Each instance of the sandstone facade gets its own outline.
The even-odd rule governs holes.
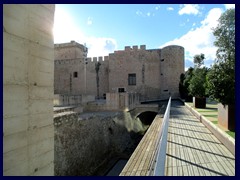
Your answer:
[[[184,48],[180,46],[168,46],[161,49],[155,49],[147,50],[145,45],[131,47],[126,45],[125,50],[119,50],[104,57],[87,58],[87,64],[84,58],[83,53],[84,48],[81,44],[71,41],[70,43],[56,44],[55,45],[54,90],[55,94],[89,94],[94,95],[97,97],[103,98],[107,92],[132,92],[139,93],[141,100],[163,99],[168,98],[170,94],[174,98],[179,96],[178,84],[181,73],[184,73]]]

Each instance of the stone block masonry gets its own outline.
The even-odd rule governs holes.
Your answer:
[[[4,90],[3,107],[3,176],[14,175],[18,176],[22,175],[26,176],[31,175],[54,175],[54,168],[53,164],[54,156],[54,138],[53,115],[53,88],[54,48],[52,31],[54,18],[55,5],[24,5],[18,4],[16,5],[11,4],[7,5],[3,5],[3,53],[4,57],[3,64],[3,92]]]
[[[118,50],[104,57],[99,57],[87,58],[87,63],[85,63],[84,57],[80,55],[83,54],[83,50],[82,45],[72,41],[71,43],[55,44],[55,55],[54,78],[54,94],[69,94],[73,95],[80,94],[89,94],[94,95],[98,98],[104,98],[107,93],[125,92],[140,93],[140,101],[159,99],[168,99],[170,95],[174,98],[179,97],[179,91],[178,87],[180,76],[184,71],[184,47],[172,45],[171,46],[167,46],[161,49],[146,49],[146,45],[136,46],[126,46],[124,50]],[[61,51],[58,50],[61,46]]]
[[[128,148],[135,146],[133,136],[127,130],[125,126],[126,116],[123,112],[106,112],[84,113],[80,115],[73,112],[65,112],[60,114],[56,114],[54,118],[55,140],[54,160],[55,168],[55,175],[60,176],[94,175],[98,169],[106,164],[110,159],[115,157],[124,152]]]

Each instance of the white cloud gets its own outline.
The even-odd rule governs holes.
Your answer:
[[[193,23],[192,26],[195,26],[196,24],[197,23]]]
[[[88,57],[105,56],[117,49],[117,43],[115,39],[107,37],[97,37],[91,36],[93,37],[86,36],[76,24],[73,20],[73,19],[68,12],[63,9],[57,8],[56,7],[55,13],[54,26],[53,30],[54,36],[54,43],[64,43],[69,42],[72,40],[74,40],[79,43],[82,44],[86,43],[86,44],[88,48]]]
[[[159,10],[160,9],[160,5],[159,5],[155,7],[155,10]]]
[[[194,4],[185,4],[182,6],[183,5],[180,6],[181,8],[178,13],[180,15],[186,14],[190,15],[191,14],[196,15],[200,13],[199,8],[199,6]]]
[[[173,11],[175,9],[172,7],[167,7],[168,12],[169,11]]]
[[[224,4],[225,8],[228,9],[235,8],[235,4]]]
[[[142,12],[138,10],[137,12],[136,10],[136,15],[141,16],[143,16],[143,13]]]
[[[193,56],[201,53],[205,54],[206,59],[205,61],[205,65],[209,67],[210,65],[216,57],[216,52],[217,48],[214,45],[215,37],[213,36],[213,32],[212,28],[216,27],[218,23],[218,21],[217,21],[221,15],[223,11],[219,8],[214,8],[210,10],[205,19],[201,22],[201,26],[197,28],[193,29],[192,29],[187,33],[181,37],[168,42],[161,46],[160,48],[164,47],[168,45],[179,45],[184,47],[185,49],[185,60],[191,61],[192,63],[193,59]]]
[[[87,25],[92,25],[93,22],[91,17],[88,17],[87,21]]]
[[[86,44],[89,50],[88,51],[88,57],[106,56],[110,55],[108,54],[113,52],[117,49],[117,43],[115,39],[111,38],[99,37],[100,38],[93,37],[89,37],[87,40]]]
[[[136,10],[136,15],[142,17],[146,17],[155,16],[155,14],[150,12],[148,12],[146,13],[138,10],[137,12]]]

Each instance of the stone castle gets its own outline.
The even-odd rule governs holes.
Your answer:
[[[174,98],[179,97],[179,91],[178,87],[180,74],[184,72],[184,47],[174,45],[165,47],[161,49],[146,49],[145,45],[129,47],[131,46],[126,46],[124,50],[119,50],[109,54],[109,56],[100,57],[86,58],[85,50],[86,50],[84,46],[72,40],[70,43],[55,44],[54,48],[55,52],[54,79],[54,94],[60,94],[75,95],[84,94],[95,95],[96,98],[105,98],[106,93],[127,92],[136,93],[140,94],[140,100],[146,100],[167,99],[170,95]]]
[[[3,11],[3,117],[3,175],[29,175],[33,176],[42,175],[54,175],[55,163],[60,159],[56,158],[56,150],[72,150],[67,143],[66,149],[55,147],[56,131],[64,138],[66,135],[65,127],[68,131],[69,137],[73,135],[73,130],[66,124],[59,127],[55,126],[53,107],[54,94],[89,94],[102,99],[106,93],[123,91],[130,92],[139,92],[142,99],[150,99],[161,98],[170,94],[177,96],[179,76],[184,70],[184,51],[182,47],[174,46],[169,46],[162,49],[148,50],[142,45],[139,50],[135,45],[133,48],[128,47],[123,51],[117,51],[104,58],[90,58],[85,61],[84,46],[74,42],[54,45],[52,31],[54,20],[55,4],[47,5],[33,4],[29,5],[13,4],[3,4]],[[79,121],[76,117],[76,121],[82,128],[77,132],[88,133],[88,129],[95,132],[101,128],[102,133],[110,133],[117,126],[111,121],[106,122],[106,126],[101,124],[96,119],[97,125],[93,127],[90,123],[86,131],[82,131],[86,126],[82,125],[87,121]],[[87,145],[94,145],[93,151],[97,149],[94,141],[102,142],[92,138],[92,142],[86,141]],[[93,137],[102,138],[102,136],[91,136],[87,135],[87,137]],[[73,147],[75,147],[75,141],[72,141]],[[66,158],[61,153],[59,157]],[[111,130],[107,130],[111,124]],[[119,135],[114,132],[113,136]],[[84,148],[87,146],[79,146],[78,147]],[[75,113],[70,114],[75,117]],[[124,138],[119,138],[120,142]],[[107,147],[112,147],[110,143]],[[80,155],[84,155],[82,150]],[[85,152],[89,152],[88,148]]]

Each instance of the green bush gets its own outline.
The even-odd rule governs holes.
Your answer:
[[[206,75],[208,71],[209,70],[205,67],[203,68],[198,68],[194,69],[192,78],[191,79],[189,83],[189,85],[188,89],[191,95],[197,97],[206,97],[207,93],[206,88],[207,84],[206,79]]]

